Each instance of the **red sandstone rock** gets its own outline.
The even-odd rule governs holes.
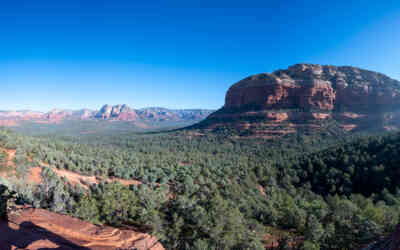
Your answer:
[[[57,248],[58,249],[91,249],[98,250],[127,249],[150,250],[164,250],[163,246],[158,242],[156,238],[149,235],[131,230],[118,229],[110,227],[100,227],[71,217],[50,212],[40,209],[23,209],[10,213],[8,222],[0,222],[0,249],[28,249],[32,250]]]
[[[249,77],[233,85],[228,91],[226,97],[225,108],[242,108],[252,104],[260,109],[285,109],[289,108],[308,109],[315,108],[323,110],[332,110],[346,107],[350,110],[356,110],[380,107],[388,110],[391,106],[400,104],[400,82],[378,73],[349,67],[342,67],[326,66],[306,64],[299,64],[288,68],[288,70],[280,70],[270,74],[261,74]]]
[[[267,131],[281,123],[283,127],[289,127],[288,123],[295,125],[285,131],[296,132],[296,127],[320,128],[317,122],[331,119],[335,120],[344,131],[369,129],[377,127],[382,130],[388,128],[392,130],[400,129],[400,102],[400,82],[378,73],[351,67],[341,67],[306,64],[297,64],[285,70],[279,70],[269,74],[265,73],[248,77],[231,86],[226,95],[224,107],[210,116],[205,122],[200,123],[198,127],[215,129],[222,126],[243,129],[253,130],[257,128],[254,132],[260,134],[262,130]]]

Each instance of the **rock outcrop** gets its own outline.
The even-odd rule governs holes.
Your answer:
[[[398,129],[400,122],[400,82],[379,73],[352,67],[325,66],[309,64],[297,64],[285,70],[279,70],[272,73],[264,73],[248,77],[231,86],[226,95],[224,107],[211,115],[196,127],[213,129],[226,127],[251,130],[256,133],[263,134],[283,134],[296,132],[298,128],[313,129],[321,129],[329,123],[346,130],[383,129]],[[280,127],[277,131],[276,127]]]
[[[32,250],[41,249],[79,249],[108,250],[127,249],[150,250],[164,250],[164,247],[159,243],[155,237],[129,229],[120,229],[109,227],[100,227],[69,216],[54,213],[41,209],[23,208],[10,213],[8,217],[8,221],[0,221],[0,249],[28,249]]]
[[[109,120],[111,119],[116,120],[133,121],[138,119],[138,116],[135,110],[132,109],[126,105],[118,105],[114,106],[108,105],[104,105],[101,109],[95,116],[96,118],[105,120]]]
[[[370,71],[349,67],[344,67],[326,66],[306,64],[297,64],[285,70],[279,70],[271,74],[261,74],[249,77],[233,85],[229,90],[226,96],[225,108],[244,108],[247,106],[254,106],[260,109],[310,109],[329,110],[368,111],[376,109],[383,109],[388,110],[392,107],[400,104],[400,82],[392,79],[384,75]]]

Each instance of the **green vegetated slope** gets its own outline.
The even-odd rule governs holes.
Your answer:
[[[132,133],[140,133],[152,131],[162,131],[185,127],[193,124],[194,121],[115,121],[93,120],[65,120],[58,123],[38,123],[29,121],[21,122],[17,126],[13,127],[13,130],[27,135],[40,136],[52,136],[56,137],[65,136],[76,136],[85,137],[93,135],[102,136],[106,136],[111,134]]]
[[[6,162],[6,160],[7,156],[4,152],[0,151],[0,169],[4,169]]]
[[[351,138],[339,138],[295,135],[277,140],[249,139],[234,139],[216,134],[201,135],[191,131],[148,134],[120,134],[97,137],[72,137],[64,138],[23,136],[9,131],[0,130],[0,148],[17,148],[16,167],[21,172],[29,173],[30,166],[42,163],[83,174],[137,180],[144,184],[137,186],[123,186],[117,183],[92,185],[89,190],[68,184],[48,168],[43,168],[41,185],[27,185],[15,178],[1,181],[20,194],[20,201],[61,213],[67,213],[98,224],[133,226],[156,235],[167,249],[264,249],[267,232],[280,239],[281,249],[355,249],[381,235],[392,231],[398,221],[400,210],[400,196],[397,183],[400,136],[396,134],[383,136],[362,136]]]
[[[383,191],[386,193],[395,193],[399,192],[400,164],[400,137],[398,133],[394,135],[379,137],[367,137],[360,138],[355,141],[324,150],[315,154],[305,156],[296,167],[301,185],[305,183],[311,186],[313,191],[324,195],[333,194],[344,194],[349,195],[353,193],[359,193],[368,196],[378,194]]]

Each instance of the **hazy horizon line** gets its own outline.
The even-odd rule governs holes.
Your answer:
[[[0,108],[0,112],[34,112],[46,113],[57,110],[64,111],[78,111],[83,110],[96,111],[100,111],[103,106],[107,105],[114,106],[121,105],[125,105],[132,109],[137,110],[152,109],[161,108],[159,109],[176,110],[205,110],[210,111],[220,109],[218,108],[190,108],[192,107],[184,108],[172,108],[165,106],[149,106],[139,107],[137,108],[132,105],[126,104],[104,104],[99,106],[101,107],[99,108],[89,108],[85,107],[81,108],[54,108],[38,110],[33,108],[10,109],[8,109]]]

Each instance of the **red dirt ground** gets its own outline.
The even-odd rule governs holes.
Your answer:
[[[97,184],[103,181],[109,182],[113,182],[117,181],[126,186],[133,185],[138,185],[143,184],[139,181],[135,180],[128,180],[116,178],[107,178],[105,179],[94,176],[88,176],[62,169],[61,170],[51,166],[45,163],[41,163],[42,166],[51,168],[58,176],[66,178],[69,183],[73,185],[80,185],[87,189],[90,184]],[[0,176],[6,178],[12,175],[15,175],[15,171],[11,168],[15,167],[14,161],[16,150],[14,149],[1,149],[0,147],[0,151],[4,152],[7,156],[7,160],[6,165],[8,167],[7,171],[0,172]],[[30,168],[30,172],[27,176],[28,181],[33,184],[39,184],[42,180],[41,175],[42,167],[36,167]],[[28,159],[31,161],[33,159]]]

